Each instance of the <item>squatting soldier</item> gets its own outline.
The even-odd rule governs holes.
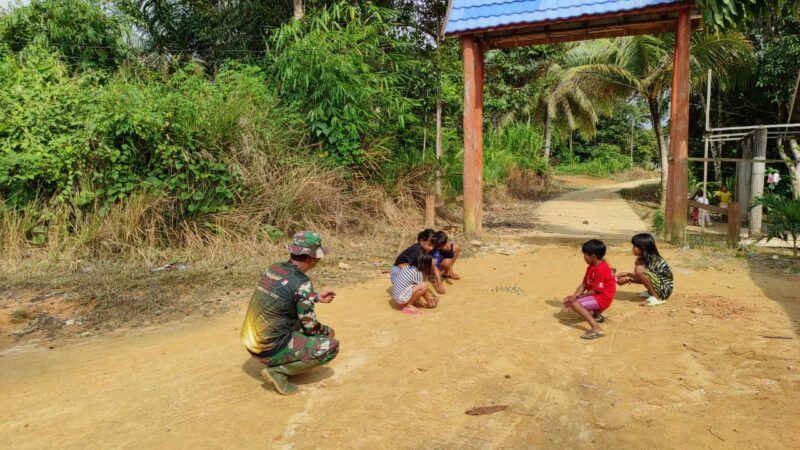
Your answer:
[[[262,377],[274,384],[279,394],[288,395],[298,392],[297,386],[289,382],[287,377],[305,372],[314,367],[327,363],[337,355],[340,343],[334,338],[334,330],[318,321],[315,312],[315,303],[330,303],[335,297],[334,291],[326,291],[319,294],[315,293],[311,280],[305,275],[329,252],[323,247],[320,235],[310,231],[295,233],[291,246],[286,246],[291,255],[289,261],[274,264],[263,272],[249,304],[240,337],[246,348],[254,357],[267,366],[261,372]]]

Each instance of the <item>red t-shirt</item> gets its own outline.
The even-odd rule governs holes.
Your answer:
[[[611,304],[616,291],[616,281],[615,276],[610,267],[604,260],[596,265],[589,265],[584,276],[583,283],[587,290],[591,290],[597,293],[595,297],[600,305],[605,311]]]

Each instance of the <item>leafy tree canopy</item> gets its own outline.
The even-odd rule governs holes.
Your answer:
[[[124,39],[125,24],[118,15],[112,13],[107,5],[96,0],[32,0],[29,5],[13,8],[5,15],[0,17],[0,45],[16,53],[33,44],[46,47],[58,53],[68,65],[85,69],[115,69],[123,60],[128,49]]]

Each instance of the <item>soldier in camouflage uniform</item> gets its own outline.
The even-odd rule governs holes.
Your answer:
[[[286,247],[291,254],[289,261],[274,264],[262,273],[259,283],[251,299],[241,332],[240,338],[251,355],[267,366],[260,374],[274,385],[280,394],[289,395],[297,392],[297,387],[288,382],[288,376],[300,374],[314,367],[327,363],[337,355],[340,343],[334,338],[334,330],[318,321],[315,312],[317,302],[330,303],[336,295],[333,291],[316,293],[310,280],[306,275],[328,251],[323,247],[320,235],[309,231],[295,233],[291,246]]]

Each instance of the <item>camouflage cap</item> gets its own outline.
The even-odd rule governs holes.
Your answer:
[[[293,236],[292,245],[287,246],[287,250],[294,255],[308,255],[315,258],[321,258],[328,254],[328,249],[322,246],[322,241],[321,237],[318,233],[311,231],[302,231],[297,233]]]

